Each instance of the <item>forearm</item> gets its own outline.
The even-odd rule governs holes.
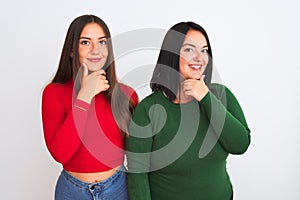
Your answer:
[[[140,199],[147,200],[151,200],[150,185],[149,187],[148,173],[130,173],[129,171],[128,176],[128,186],[129,196],[131,200],[142,200]]]
[[[50,133],[45,132],[45,134],[49,134],[53,136],[47,140],[47,146],[54,159],[63,164],[69,161],[75,153],[82,142],[84,136],[84,132],[86,121],[87,115],[86,111],[85,111],[80,108],[74,106],[73,111],[69,113],[64,122],[58,129],[56,132]]]
[[[88,114],[89,104],[78,100],[76,100],[70,109],[67,109],[62,100],[59,93],[55,89],[51,87],[47,87],[43,93],[42,104],[42,118],[44,134],[45,141],[48,149],[54,159],[63,164],[69,161],[69,160],[74,154],[79,146],[84,135],[84,132],[86,121]]]
[[[240,154],[246,151],[250,143],[250,131],[245,120],[243,113],[239,106],[235,106],[234,110],[234,115],[230,112],[216,96],[210,92],[209,92],[201,102],[201,104],[205,110],[205,111],[210,122],[210,126],[213,128],[214,132],[225,150],[226,150],[230,153]],[[230,96],[227,102],[229,107],[239,103],[230,101]]]

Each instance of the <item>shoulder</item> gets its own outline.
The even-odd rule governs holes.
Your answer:
[[[64,84],[58,83],[51,83],[47,84],[43,90],[43,97],[48,96],[61,96],[66,93],[72,93],[72,91],[73,85],[71,81],[68,82]]]
[[[222,84],[218,83],[212,83],[210,86],[210,88],[211,92],[217,96],[221,96],[229,92],[230,93],[231,93],[230,89],[226,86]]]
[[[219,99],[223,102],[227,102],[232,100],[236,100],[236,98],[230,89],[226,86],[222,84],[216,83],[212,83],[210,87],[210,91]]]
[[[140,104],[144,107],[148,107],[159,102],[160,100],[160,91],[157,91],[153,92],[144,98],[139,104]]]
[[[60,93],[63,89],[62,84],[53,83],[49,83],[51,84],[46,85],[44,89],[43,90],[43,96],[46,95],[51,94],[55,94],[56,92],[56,94]]]
[[[135,90],[131,87],[125,84],[121,83],[119,84],[120,86],[121,91],[127,95],[131,96],[134,92],[135,94]]]
[[[131,87],[125,84],[121,83],[119,84],[120,86],[120,88],[123,93],[127,96],[134,101],[135,104],[138,104],[139,99],[137,94],[135,90]]]
[[[149,118],[149,110],[151,107],[151,106],[155,104],[156,98],[155,99],[156,94],[155,93],[151,93],[151,94],[147,96],[140,102],[139,102],[137,106],[133,112],[133,121],[135,121],[135,123],[142,123],[140,124],[146,123],[147,125]]]

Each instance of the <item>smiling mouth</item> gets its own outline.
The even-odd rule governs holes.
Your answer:
[[[101,61],[101,58],[87,58],[87,60],[89,60],[91,62],[97,62]]]
[[[194,69],[201,70],[202,66],[200,65],[191,64],[189,65],[188,66]]]

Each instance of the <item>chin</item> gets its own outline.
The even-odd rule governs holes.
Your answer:
[[[98,69],[93,68],[89,68],[87,69],[91,72],[97,71]]]
[[[90,70],[88,71],[97,71],[103,68],[103,65],[102,67],[96,66],[94,67],[87,68]]]
[[[201,77],[202,76],[197,75],[195,76],[190,76],[189,79],[199,80]]]

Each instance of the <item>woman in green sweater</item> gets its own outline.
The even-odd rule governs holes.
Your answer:
[[[250,131],[248,127],[242,110],[237,100],[227,87],[211,82],[213,62],[211,48],[206,31],[199,25],[192,22],[182,22],[173,26],[167,33],[164,39],[157,63],[153,73],[150,86],[153,92],[140,103],[135,110],[129,130],[130,135],[126,140],[128,164],[128,187],[131,200],[170,200],[183,199],[190,200],[194,199],[213,200],[226,200],[233,199],[233,191],[231,182],[226,169],[226,160],[229,154],[241,154],[246,151],[250,143]]]

